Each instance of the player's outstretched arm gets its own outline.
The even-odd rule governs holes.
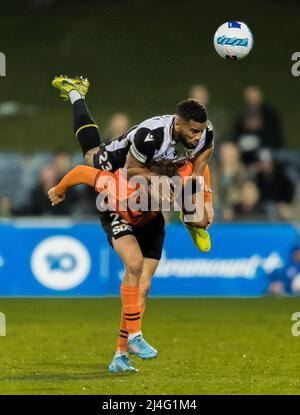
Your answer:
[[[210,187],[210,172],[208,166],[208,162],[211,155],[213,151],[213,143],[208,148],[198,155],[196,155],[193,164],[193,171],[192,173],[193,177],[204,176],[205,187],[204,194],[204,199],[205,213],[203,221],[198,224],[202,226],[206,229],[210,226],[213,221],[214,213],[212,202],[212,197]],[[197,194],[193,194],[193,202],[195,203],[197,198]]]
[[[207,229],[211,226],[214,217],[214,213],[212,197],[211,183],[210,172],[208,164],[207,164],[204,170],[204,182],[205,186],[204,191],[204,196],[205,208],[207,213],[208,219],[208,224],[206,228]]]
[[[87,166],[79,165],[66,174],[60,182],[54,187],[49,190],[48,195],[51,202],[52,206],[56,205],[62,202],[65,198],[66,193],[69,188],[81,184],[85,184],[94,187],[97,179],[101,171],[97,169]]]
[[[199,154],[196,155],[193,162],[193,175],[198,176],[203,176],[204,174],[204,170],[212,154],[213,150],[213,145],[211,145],[211,146]]]

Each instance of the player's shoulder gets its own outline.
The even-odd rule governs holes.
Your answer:
[[[164,129],[164,128],[172,123],[174,116],[175,115],[163,115],[159,116],[155,116],[145,120],[139,124],[138,128],[146,128],[150,130]]]
[[[150,161],[153,157],[156,151],[160,149],[164,141],[165,136],[169,134],[169,126],[171,126],[172,120],[172,116],[166,115],[168,116],[159,116],[153,117],[142,122],[138,126],[131,136],[131,144],[130,151],[133,156],[138,161],[144,163]]]
[[[166,133],[171,125],[173,121],[174,116],[170,115],[163,115],[161,116],[157,116],[147,119],[140,123],[136,129],[135,134],[135,140],[141,141],[148,142],[155,141],[156,147],[160,147],[164,139]]]

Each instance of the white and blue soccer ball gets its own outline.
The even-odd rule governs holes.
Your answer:
[[[214,46],[218,54],[224,59],[239,60],[243,58],[248,55],[252,48],[253,44],[253,37],[251,31],[245,23],[237,21],[230,21],[221,25],[217,30],[214,36]]]

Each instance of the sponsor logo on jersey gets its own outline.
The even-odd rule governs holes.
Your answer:
[[[144,141],[146,142],[149,141],[154,141],[154,140],[153,136],[150,132],[146,137]]]
[[[187,149],[185,152],[185,157],[189,158],[193,156],[194,152],[194,149]]]
[[[132,232],[132,228],[131,225],[127,224],[122,224],[115,226],[112,230],[114,235],[116,235],[120,233],[121,232],[129,231]]]

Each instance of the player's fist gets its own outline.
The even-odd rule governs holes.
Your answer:
[[[65,198],[65,194],[58,194],[56,191],[55,186],[48,191],[48,195],[51,202],[52,206],[54,206],[62,202]]]

